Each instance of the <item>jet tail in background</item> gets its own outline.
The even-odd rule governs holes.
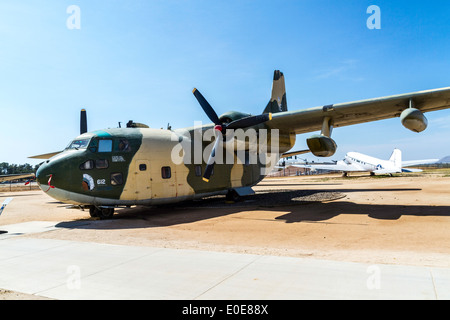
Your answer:
[[[285,81],[283,73],[278,70],[275,70],[274,74],[271,99],[265,109],[263,113],[275,113],[287,111],[287,103],[286,96]]]
[[[397,149],[394,149],[394,150],[389,160],[389,161],[393,162],[395,167],[401,169],[402,167],[402,155],[401,150]]]

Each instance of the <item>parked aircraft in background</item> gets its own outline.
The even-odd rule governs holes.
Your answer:
[[[438,162],[440,159],[430,159],[420,160],[402,161],[402,151],[395,148],[389,160],[384,160],[380,159],[356,152],[351,152],[347,153],[344,159],[336,162],[335,164],[322,164],[318,163],[304,164],[291,164],[291,166],[302,168],[318,169],[336,171],[343,171],[345,176],[350,172],[370,172],[371,175],[382,174],[389,174],[405,172],[421,172],[421,169],[408,169],[405,167],[416,166],[422,164],[429,164]]]
[[[14,174],[4,175],[0,175],[0,182],[10,181],[15,180],[27,178],[34,178],[35,176],[35,174],[33,173],[29,173],[25,174]]]

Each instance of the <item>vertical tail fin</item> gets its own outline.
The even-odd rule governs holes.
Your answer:
[[[287,111],[287,103],[286,96],[285,81],[283,73],[278,70],[275,70],[274,74],[271,99],[265,109],[263,113],[275,113]]]
[[[394,149],[394,150],[389,160],[389,161],[393,162],[395,167],[400,168],[402,168],[402,155],[401,150],[397,149]]]

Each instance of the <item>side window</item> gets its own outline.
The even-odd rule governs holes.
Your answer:
[[[111,185],[115,186],[124,184],[123,183],[123,178],[122,173],[112,173],[111,176]]]
[[[147,169],[147,168],[146,164],[139,164],[139,170],[142,171],[146,171]]]
[[[98,152],[111,152],[112,150],[112,140],[108,139],[104,140],[99,140]]]
[[[109,165],[107,160],[105,159],[100,159],[95,161],[95,165],[97,169],[104,169],[108,168]]]
[[[118,142],[117,146],[117,150],[123,152],[129,152],[131,150],[129,141],[126,139],[119,139]]]
[[[92,160],[89,160],[85,161],[85,162],[81,164],[79,168],[82,170],[90,170],[94,168],[94,161]]]
[[[162,167],[161,170],[162,178],[165,179],[170,179],[171,177],[171,168],[169,167]]]

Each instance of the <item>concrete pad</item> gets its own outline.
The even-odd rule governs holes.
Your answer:
[[[0,240],[2,240],[13,236],[17,236],[27,234],[39,233],[53,230],[57,229],[56,225],[59,222],[45,221],[32,221],[28,222],[21,223],[0,226]]]
[[[57,299],[181,299],[185,300],[202,299],[396,299],[447,299],[450,287],[450,269],[387,265],[379,265],[298,258],[162,248],[115,245],[72,241],[13,237],[0,241],[0,288]]]
[[[203,295],[203,299],[212,299],[219,295],[224,299],[250,299],[254,298],[275,300],[280,299],[429,299],[436,299],[436,292],[430,272],[427,268],[403,266],[379,265],[369,265],[357,263],[298,258],[280,257],[270,257],[266,256],[259,259],[236,275]]]

